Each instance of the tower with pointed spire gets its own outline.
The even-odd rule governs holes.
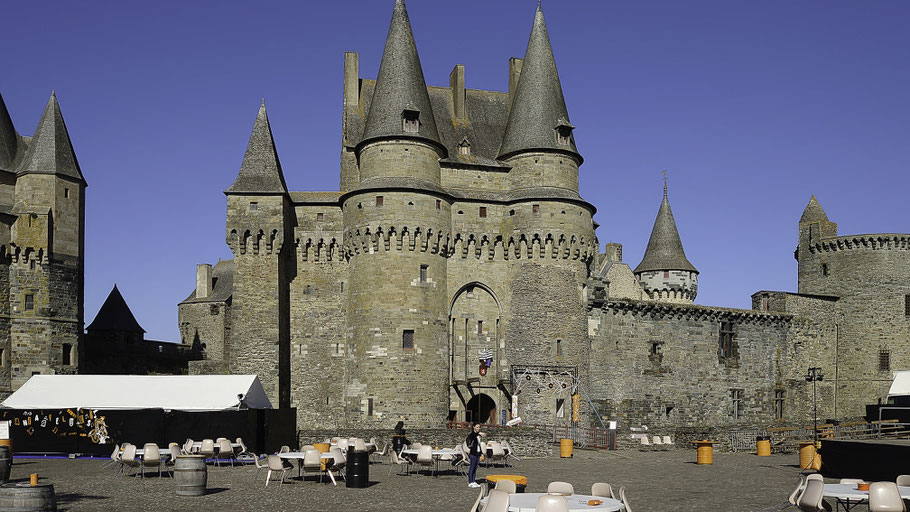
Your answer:
[[[0,298],[0,364],[0,393],[15,389],[36,373],[74,373],[77,368],[82,337],[83,311],[85,193],[86,185],[71,142],[56,95],[52,92],[33,137],[18,135],[4,103],[0,97]]]
[[[667,190],[667,184],[665,179],[662,199],[643,258],[633,272],[650,299],[662,302],[688,304],[694,303],[698,287],[697,281],[698,271],[687,259],[670,205]]]
[[[283,407],[290,407],[289,322],[289,284],[293,254],[291,220],[294,216],[263,99],[260,106],[239,172],[234,182],[225,192],[227,199],[226,241],[234,257],[232,308],[238,313],[233,318],[231,336],[224,341],[224,352],[228,355],[226,371],[235,374],[257,374],[272,402]]]

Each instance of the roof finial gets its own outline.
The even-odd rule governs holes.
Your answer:
[[[663,185],[663,199],[667,199],[668,198],[667,187],[667,173],[665,169],[662,173],[663,177],[664,184]]]
[[[541,0],[538,0],[538,11],[542,11],[541,2]]]
[[[264,96],[261,100],[261,107],[264,107],[265,105],[265,103]]]

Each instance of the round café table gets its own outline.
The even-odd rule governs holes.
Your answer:
[[[484,477],[487,482],[493,484],[495,487],[495,483],[501,480],[510,480],[514,482],[519,493],[523,493],[528,481],[526,476],[518,475],[492,474]]]
[[[586,511],[613,512],[624,511],[625,508],[621,501],[605,497],[576,494],[565,497],[567,501],[569,511],[574,512]],[[542,496],[546,496],[548,493],[519,493],[509,495],[509,512],[536,512],[537,499]],[[588,505],[588,501],[597,499],[604,502],[598,505]],[[485,497],[481,502],[485,505],[488,498]]]

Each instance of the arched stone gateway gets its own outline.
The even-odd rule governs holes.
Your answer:
[[[479,394],[474,396],[467,402],[466,411],[466,421],[475,421],[479,423],[498,423],[496,412],[496,402],[486,394]]]
[[[501,380],[508,377],[508,366],[501,344],[501,308],[499,302],[488,286],[474,282],[461,287],[452,299],[449,318],[450,362],[450,371],[452,386],[450,396],[450,418],[462,421],[477,421],[500,423],[500,418],[490,416],[490,411],[496,412],[498,401],[501,408],[509,409],[507,400],[497,388]]]

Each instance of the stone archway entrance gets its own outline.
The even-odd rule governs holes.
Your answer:
[[[470,422],[475,421],[479,423],[497,423],[496,414],[496,402],[486,394],[479,394],[472,397],[468,402],[466,408],[466,420]]]

